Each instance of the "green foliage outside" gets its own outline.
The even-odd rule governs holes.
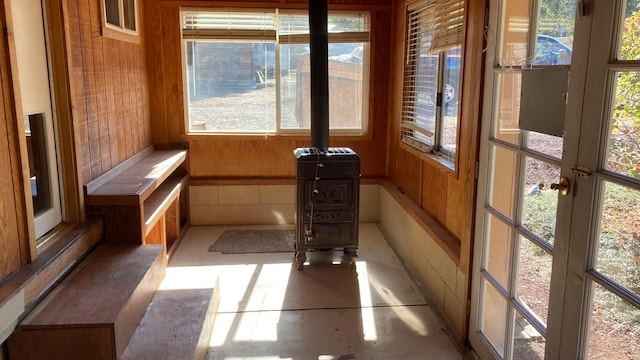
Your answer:
[[[609,150],[608,167],[614,171],[640,179],[640,72],[621,72],[617,80],[616,92]],[[619,56],[623,59],[632,60],[640,59],[640,11],[634,11],[625,21]]]

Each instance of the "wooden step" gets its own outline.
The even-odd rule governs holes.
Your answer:
[[[196,289],[162,289],[158,290],[123,355],[122,360],[146,360],[205,359],[207,352],[219,303],[219,288],[217,280],[214,288]]]
[[[166,262],[162,245],[100,245],[70,273],[20,324],[9,340],[10,359],[117,359],[121,356],[165,274]]]

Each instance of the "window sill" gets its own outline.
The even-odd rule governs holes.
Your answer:
[[[413,147],[400,142],[400,148],[408,152],[422,160],[429,163],[450,176],[457,178],[459,172],[455,168],[455,164],[445,159],[443,156],[435,154],[429,153],[425,153],[421,152]]]
[[[185,134],[186,140],[205,140],[209,139],[224,140],[252,141],[257,140],[265,140],[310,141],[310,134],[278,134],[272,133],[258,134],[254,133],[240,134],[214,133],[199,133],[192,132]],[[351,135],[347,134],[342,134],[330,135],[330,143],[349,141],[369,141],[373,140],[373,136],[369,133],[364,134],[355,134]]]
[[[139,34],[135,33],[131,33],[116,29],[105,26],[102,26],[101,31],[103,37],[115,40],[132,43],[139,44],[141,43]]]

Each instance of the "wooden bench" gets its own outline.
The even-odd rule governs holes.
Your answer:
[[[22,321],[9,339],[9,351],[11,359],[104,359],[115,360],[121,357],[153,297],[165,274],[166,262],[164,247],[160,245],[116,245],[106,244],[98,247],[79,265]]]
[[[188,206],[186,193],[188,179],[186,162],[187,158],[187,150],[181,149],[155,150],[153,147],[149,147],[84,186],[87,215],[103,215],[105,219],[105,242],[110,243],[143,244],[164,244],[169,254],[174,250],[186,227]]]

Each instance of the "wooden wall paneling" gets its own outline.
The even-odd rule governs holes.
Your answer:
[[[89,4],[90,8],[90,22],[92,37],[95,38],[101,36],[101,14],[102,8],[100,2],[105,0],[90,0]]]
[[[104,53],[103,40],[100,36],[92,38],[93,56],[93,67],[95,75],[95,87],[96,107],[98,130],[100,142],[101,166],[102,172],[106,171],[114,165],[111,154],[111,130],[109,126],[109,117],[106,83],[105,76]]]
[[[114,123],[115,121],[118,141],[118,154],[119,162],[125,161],[128,157],[127,149],[126,126],[124,120],[124,94],[122,78],[123,78],[119,48],[119,41],[109,39],[110,58],[113,66],[113,89],[115,104]]]
[[[66,41],[68,34],[68,22],[66,18],[68,11],[68,2],[61,0],[44,2],[46,9],[52,70],[51,74],[55,96],[56,123],[58,136],[59,166],[62,180],[61,187],[65,195],[62,205],[66,223],[78,223],[84,220],[84,198],[82,188],[82,174],[80,170],[82,166],[79,162],[81,155],[77,153],[79,141],[76,137],[75,124],[73,120],[72,97],[70,86],[72,74],[71,51],[71,45]]]
[[[469,241],[463,238],[464,232],[465,234],[464,226],[468,225],[467,219],[471,214],[472,208],[469,204],[464,202],[466,195],[469,191],[467,184],[463,181],[459,181],[449,176],[444,188],[446,191],[446,196],[442,223],[454,236],[462,241]]]
[[[147,47],[145,28],[145,5],[143,1],[137,2],[138,20],[138,34],[140,41],[136,47],[136,53],[137,83],[140,90],[136,93],[140,115],[141,130],[140,137],[140,148],[143,149],[153,144],[151,137],[151,130],[149,100],[149,85],[147,59],[146,55]]]
[[[167,120],[165,96],[164,65],[164,53],[163,49],[164,41],[162,34],[163,23],[160,13],[159,0],[149,0],[145,3],[144,12],[144,16],[145,20],[144,24],[146,48],[146,57],[148,73],[149,104],[150,114],[152,143],[168,143]]]
[[[441,224],[446,224],[446,220],[448,201],[447,203],[448,196],[447,192],[450,179],[450,175],[443,172],[441,168],[437,167],[425,162],[423,166],[423,172],[421,194],[422,202],[421,206],[426,212],[437,220]]]
[[[462,202],[468,206],[470,213],[465,218],[465,222],[462,226],[461,263],[461,270],[469,276],[473,253],[473,237],[475,222],[476,181],[475,177],[476,167],[479,151],[479,139],[482,104],[483,75],[484,71],[484,51],[485,43],[484,34],[485,16],[488,0],[479,1],[468,1],[467,10],[468,14],[466,26],[467,30],[466,35],[467,52],[465,54],[465,69],[463,81],[463,90],[467,97],[462,108],[462,114],[465,121],[463,125],[464,135],[462,139],[467,140],[468,147],[467,158],[465,162],[465,173],[464,180],[466,189]],[[467,289],[471,285],[467,275],[468,284]]]
[[[93,48],[93,40],[91,32],[91,25],[89,0],[78,0],[78,7],[80,26],[80,36],[79,40],[81,45],[83,62],[84,96],[84,100],[86,104],[86,116],[90,157],[90,177],[92,179],[100,175],[105,171],[102,167],[102,157],[100,125],[98,119],[98,108],[96,94],[96,87],[94,63]]]
[[[8,139],[9,141],[2,142],[0,153],[0,265],[0,284],[9,275],[21,267],[23,255],[21,249],[25,240],[24,236],[20,236],[18,225],[19,219],[15,210],[18,204],[16,197],[16,186],[21,184],[15,183],[11,163],[14,155],[9,144],[10,139],[14,137],[10,130],[9,123],[15,121],[11,108],[11,101],[10,86],[11,82],[8,78],[8,65],[4,41],[1,41],[0,50],[0,74],[2,82],[0,97],[0,138]],[[0,9],[1,21],[4,30],[4,17]]]
[[[161,9],[163,40],[163,61],[165,68],[164,78],[165,80],[165,94],[168,138],[169,142],[185,140],[184,134],[184,115],[185,111],[183,97],[183,81],[182,70],[179,7],[164,7]]]
[[[3,33],[6,43],[2,42],[2,48],[3,63],[6,67],[2,66],[3,75],[4,97],[5,114],[8,115],[6,125],[8,135],[7,139],[9,154],[11,162],[12,186],[18,230],[20,238],[18,244],[20,251],[21,262],[23,266],[37,256],[35,233],[34,214],[32,202],[27,200],[31,198],[30,170],[25,132],[24,113],[22,106],[19,78],[12,75],[18,70],[17,56],[13,56],[16,48],[15,37],[6,30],[13,27],[11,1],[5,0],[2,17],[7,20],[3,28]]]
[[[116,84],[115,74],[117,74],[114,63],[115,59],[113,49],[113,40],[104,37],[102,41],[103,45],[102,50],[103,51],[104,67],[105,91],[103,100],[106,104],[106,122],[109,130],[109,150],[112,166],[117,165],[125,159],[123,154],[120,153],[119,146],[124,133],[123,129],[119,127],[116,115],[116,100],[115,89]]]
[[[288,140],[222,140],[212,141],[206,138],[190,141],[189,162],[191,177],[250,177],[254,178],[267,177],[294,177],[296,173],[293,151],[297,142]]]
[[[130,55],[127,52],[127,44],[117,40],[119,65],[118,66],[121,71],[120,82],[115,86],[120,87],[121,91],[123,110],[120,120],[125,130],[125,141],[126,157],[128,158],[135,154],[133,128],[136,127],[132,124],[131,111],[131,99],[129,95],[129,84],[130,80],[129,77],[128,60]]]
[[[90,159],[87,122],[84,95],[84,87],[83,64],[82,48],[80,40],[80,23],[78,11],[78,0],[66,0],[68,30],[67,34],[66,41],[70,48],[70,80],[71,100],[73,112],[73,121],[75,125],[76,133],[75,131],[76,141],[79,146],[76,150],[80,156],[81,171],[83,183],[88,183],[91,179]]]
[[[142,149],[142,140],[144,136],[144,127],[142,123],[142,116],[140,100],[140,93],[141,89],[139,80],[138,53],[140,48],[139,44],[127,43],[129,57],[129,65],[128,69],[129,73],[130,85],[129,91],[132,105],[131,120],[134,126],[134,137],[135,153]]]
[[[121,52],[120,56],[123,57],[125,64],[125,74],[126,81],[124,89],[125,93],[125,99],[127,99],[128,112],[127,113],[124,120],[128,126],[132,147],[132,155],[136,153],[140,150],[139,135],[139,125],[136,106],[136,83],[134,61],[134,44],[125,42],[121,42]]]
[[[1,225],[7,224],[7,230],[13,229],[15,233],[7,234],[5,245],[10,244],[6,250],[16,249],[19,250],[11,255],[15,257],[7,263],[24,266],[36,255],[35,232],[32,201],[26,201],[31,198],[31,193],[28,158],[24,124],[22,120],[22,105],[19,92],[13,90],[19,87],[18,79],[12,77],[12,69],[17,69],[17,63],[10,56],[10,49],[16,45],[12,43],[14,38],[7,33],[7,29],[11,27],[11,10],[9,1],[5,1],[4,6],[0,3],[0,13],[3,38],[0,42],[0,74],[2,82],[2,109],[6,134],[7,153],[10,164],[10,172],[0,174],[0,176],[8,176],[6,180],[11,181],[4,184],[13,194],[4,193],[0,199],[7,201],[6,205],[8,211]]]
[[[142,97],[142,87],[143,89],[141,71],[143,70],[140,66],[140,60],[143,58],[140,56],[141,46],[135,43],[135,48],[133,54],[134,67],[135,89],[135,115],[137,120],[136,122],[138,125],[138,138],[137,140],[139,149],[143,149],[145,146],[145,134],[144,113]]]

